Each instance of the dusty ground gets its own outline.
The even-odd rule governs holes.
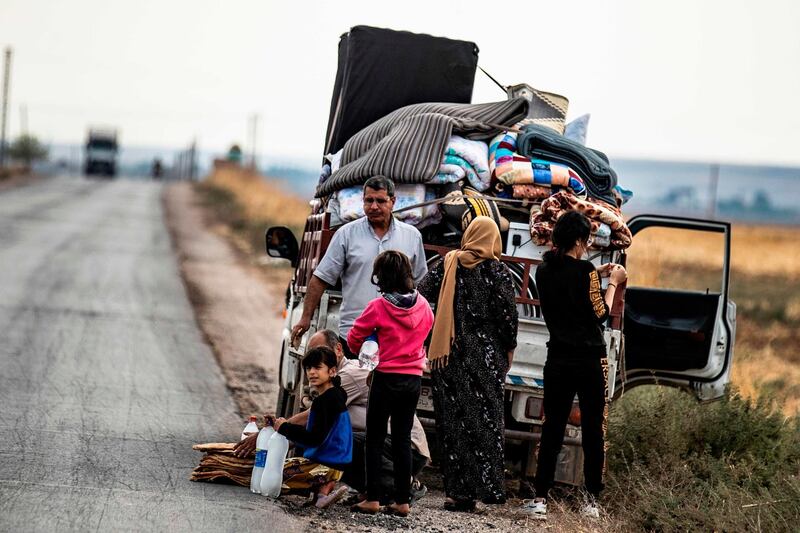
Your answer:
[[[260,414],[274,410],[277,393],[276,385],[284,290],[287,279],[287,271],[266,273],[250,264],[248,258],[239,251],[225,228],[215,226],[212,219],[199,204],[191,185],[183,183],[167,188],[164,198],[167,220],[187,290],[196,311],[197,321],[214,351],[242,415]],[[437,469],[430,467],[422,478],[432,490],[414,508],[412,516],[405,519],[382,515],[369,516],[354,514],[343,504],[323,512],[307,504],[304,498],[297,496],[282,497],[279,504],[292,515],[308,519],[308,531],[379,532],[407,529],[430,532],[459,531],[512,531],[520,529],[558,531],[612,531],[616,529],[612,521],[584,522],[568,507],[551,505],[549,522],[543,523],[530,519],[520,511],[521,499],[512,499],[504,506],[481,506],[478,514],[451,513],[442,509],[444,498]]]
[[[274,412],[277,395],[276,382],[281,330],[283,323],[282,314],[283,302],[277,281],[271,284],[253,266],[249,265],[231,244],[214,228],[195,202],[194,192],[189,184],[182,183],[168,187],[164,195],[165,213],[187,292],[195,309],[197,320],[208,342],[212,347],[243,418],[251,414],[259,415]]]

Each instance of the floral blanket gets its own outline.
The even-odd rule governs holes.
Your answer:
[[[592,225],[592,233],[597,235],[602,223],[610,227],[610,242],[609,247],[615,249],[625,249],[629,247],[632,241],[631,233],[618,209],[602,202],[594,202],[579,198],[566,191],[561,191],[542,201],[539,212],[532,209],[530,223],[532,240],[538,245],[544,245],[550,242],[554,225],[557,220],[564,212],[572,210],[581,212],[588,217]]]

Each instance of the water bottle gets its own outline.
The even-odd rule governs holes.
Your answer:
[[[257,424],[256,425],[257,417],[255,416],[250,416],[247,424],[243,430],[241,436],[240,441],[245,439],[247,437],[252,434],[258,433],[259,431]]]
[[[373,333],[365,340],[361,347],[359,354],[359,368],[366,368],[370,371],[372,371],[378,366],[379,360],[379,349],[377,333]]]
[[[262,495],[277,499],[280,495],[283,477],[283,466],[288,452],[289,444],[288,440],[282,435],[276,432],[270,438],[267,448],[267,460],[266,467],[263,474],[260,487]]]
[[[257,493],[261,493],[261,483],[266,464],[268,449],[267,451],[268,442],[275,432],[274,428],[268,422],[266,426],[259,431],[256,443],[256,449],[255,460],[251,478],[251,491]]]

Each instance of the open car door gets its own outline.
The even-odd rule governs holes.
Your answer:
[[[626,256],[629,278],[625,298],[624,327],[624,361],[616,390],[619,395],[625,388],[646,384],[662,384],[690,389],[701,402],[722,397],[730,379],[736,324],[736,306],[729,298],[731,228],[730,223],[654,215],[640,215],[631,219],[628,224],[635,239]]]

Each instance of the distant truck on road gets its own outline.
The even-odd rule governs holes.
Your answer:
[[[117,173],[117,154],[118,150],[117,137],[117,131],[113,129],[97,128],[90,128],[88,132],[85,148],[84,175],[89,176],[95,175],[100,176],[114,177]]]

